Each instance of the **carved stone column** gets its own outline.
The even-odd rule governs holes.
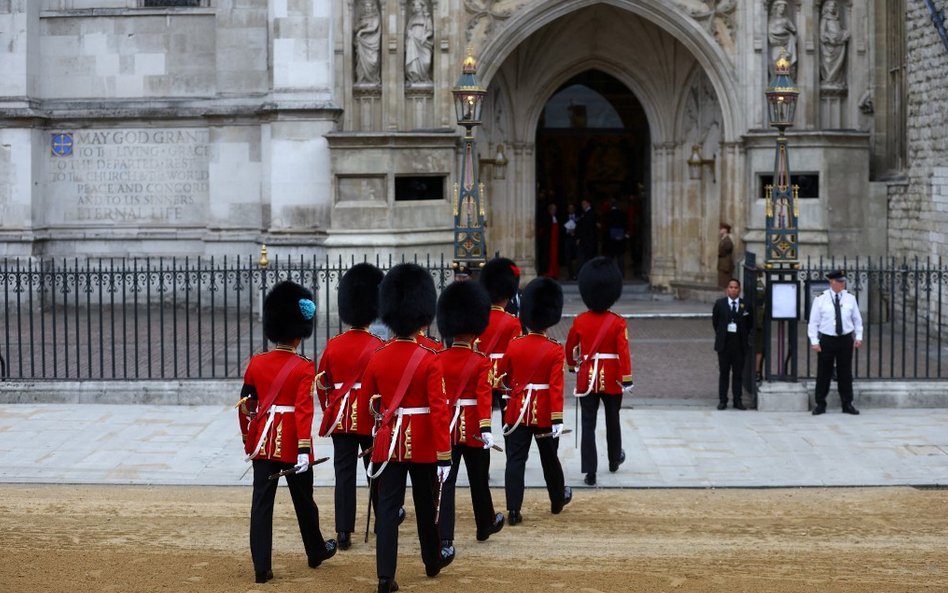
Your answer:
[[[676,266],[674,248],[675,226],[673,222],[675,214],[675,157],[677,144],[672,141],[654,145],[652,157],[651,231],[652,247],[652,259],[649,277],[652,287],[667,289],[674,278]]]

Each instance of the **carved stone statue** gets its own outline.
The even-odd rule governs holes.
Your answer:
[[[377,0],[361,0],[358,6],[353,38],[355,61],[355,83],[360,84],[380,84],[381,14]]]
[[[406,25],[405,44],[405,71],[406,81],[410,84],[428,83],[432,82],[431,70],[433,51],[433,22],[427,0],[412,0]]]
[[[791,69],[795,70],[797,62],[797,29],[790,17],[788,0],[775,0],[772,4],[768,24],[768,38],[770,50],[770,60],[769,67],[772,75],[775,62],[783,50],[791,65]]]
[[[826,0],[822,7],[820,25],[820,39],[821,43],[820,62],[821,84],[824,88],[842,89],[846,87],[846,75],[845,71],[846,53],[846,47],[851,33],[843,27],[840,21],[838,2],[834,0]]]

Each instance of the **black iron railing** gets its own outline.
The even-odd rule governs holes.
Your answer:
[[[301,347],[301,353],[315,358],[324,343],[343,328],[335,314],[337,285],[343,273],[359,259],[295,258],[274,258],[263,268],[255,256],[231,258],[61,259],[3,259],[0,263],[0,321],[0,378],[23,380],[227,379],[240,377],[250,355],[268,348],[260,320],[261,301],[269,286],[289,278],[311,289],[317,301],[317,330]],[[450,262],[423,257],[374,259],[373,263],[384,270],[405,259],[428,267],[439,290],[452,278]]]

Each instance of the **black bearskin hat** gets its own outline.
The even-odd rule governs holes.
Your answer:
[[[428,271],[415,263],[403,263],[395,266],[385,275],[379,286],[379,312],[382,322],[392,330],[397,337],[412,337],[422,328],[431,324],[435,316],[437,295],[433,280]]]
[[[529,330],[536,331],[541,331],[557,324],[561,320],[563,305],[563,291],[559,284],[551,278],[545,277],[538,277],[530,282],[524,290],[521,305],[520,319]]]
[[[487,262],[482,269],[480,275],[480,281],[487,290],[492,303],[498,303],[504,300],[510,300],[515,296],[519,285],[520,270],[512,260],[498,257]]]
[[[588,309],[595,312],[605,312],[619,299],[622,293],[622,274],[614,261],[607,257],[599,256],[590,260],[583,265],[578,274],[578,282],[581,298]]]
[[[275,285],[265,297],[263,305],[263,327],[264,333],[269,340],[275,343],[284,343],[292,341],[298,338],[307,338],[311,336],[314,328],[315,308],[311,291],[291,281],[284,281]]]
[[[466,334],[478,335],[484,332],[489,322],[491,304],[487,292],[480,284],[473,282],[456,282],[449,285],[442,291],[437,304],[437,324],[439,333],[442,338],[451,337]]]
[[[378,287],[384,276],[383,272],[373,265],[368,263],[358,263],[351,267],[341,278],[338,293],[338,307],[340,319],[345,323],[354,327],[365,327],[372,323],[378,316],[379,301],[378,292]]]

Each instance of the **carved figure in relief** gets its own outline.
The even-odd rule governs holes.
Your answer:
[[[380,84],[381,16],[381,12],[376,0],[362,0],[359,5],[358,16],[355,23],[353,40],[355,60],[355,80],[357,84]]]
[[[408,84],[431,83],[431,70],[433,51],[433,22],[429,6],[426,0],[412,0],[410,12],[406,25],[405,44],[405,74]]]
[[[772,75],[774,66],[782,49],[794,70],[797,62],[797,29],[789,14],[789,6],[787,0],[775,0],[771,6],[770,16],[768,24],[768,38],[770,49],[770,61],[769,65]]]
[[[820,64],[821,81],[823,87],[840,89],[846,87],[845,73],[846,49],[850,36],[850,32],[843,28],[840,19],[838,4],[837,0],[827,0],[822,6],[820,25],[820,39],[821,43]]]

